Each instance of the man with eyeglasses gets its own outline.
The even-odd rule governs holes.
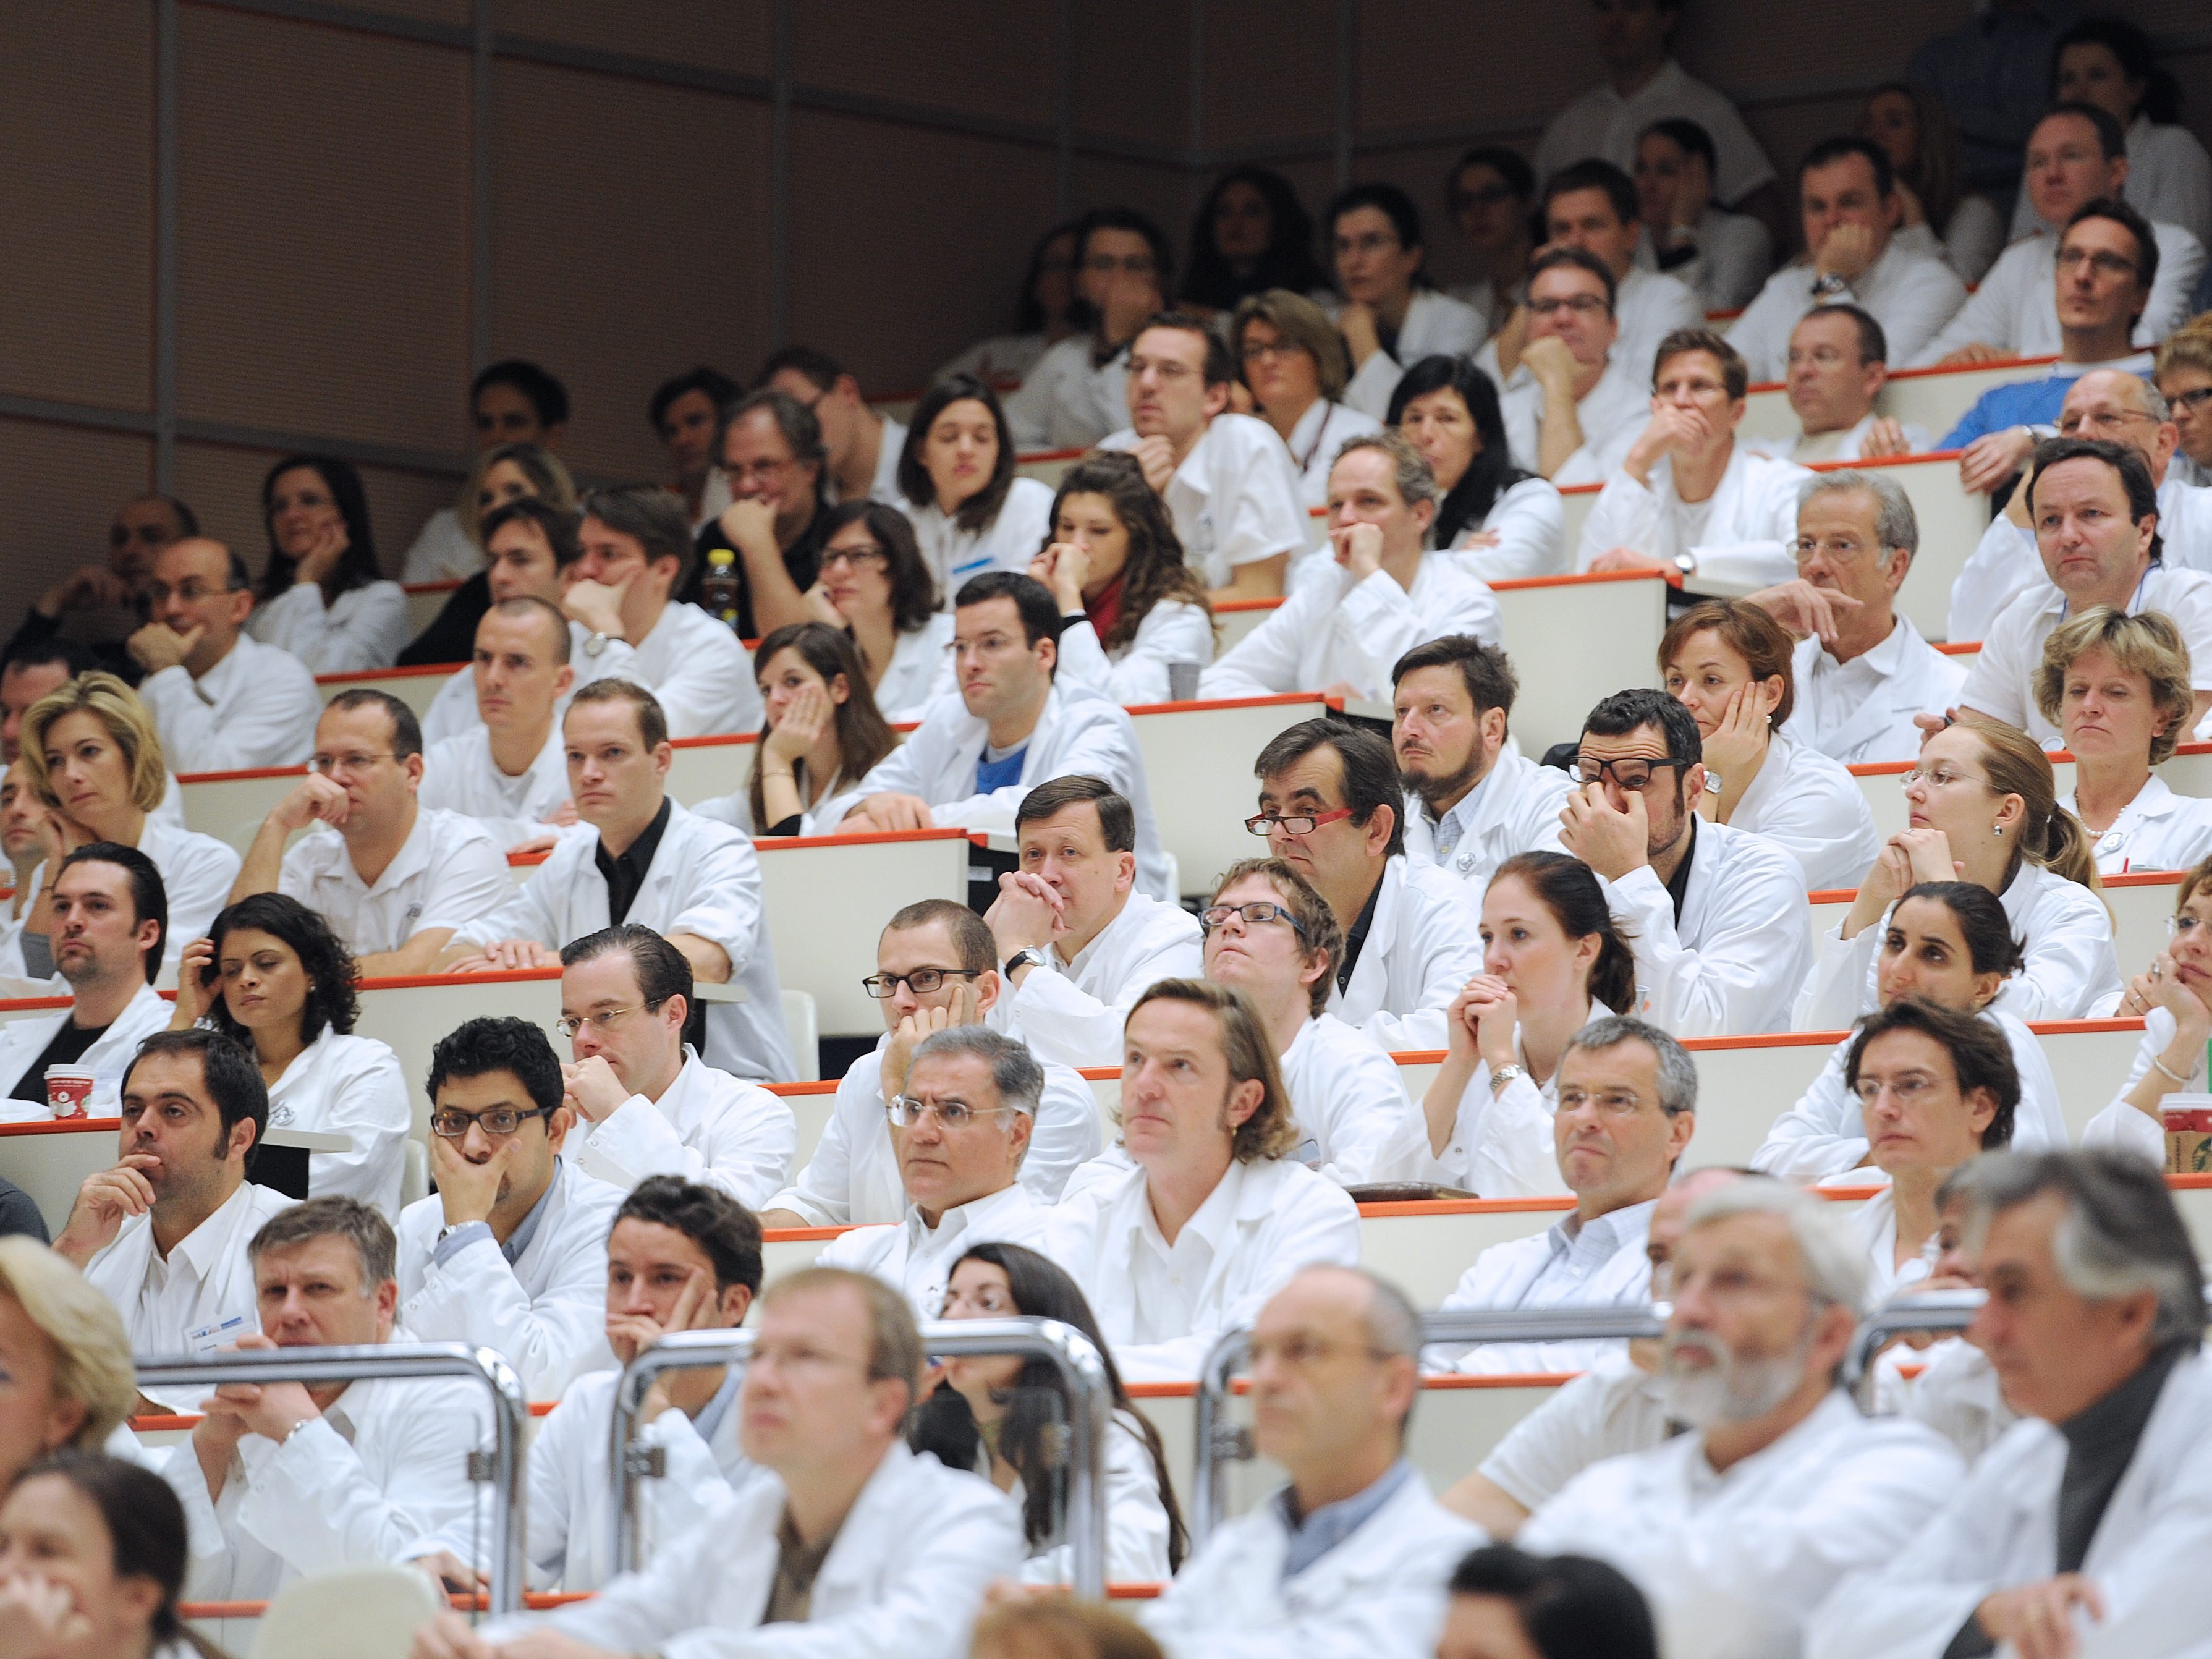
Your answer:
[[[1502,325],[1526,292],[1527,270],[1534,249],[1531,211],[1537,184],[1528,161],[1516,150],[1500,145],[1483,145],[1469,149],[1460,157],[1447,181],[1446,204],[1474,256],[1462,266],[1474,271],[1474,280],[1452,285],[1446,292],[1475,311],[1487,333]]]
[[[1589,865],[1605,890],[1611,914],[1632,945],[1644,1014],[1655,1025],[1680,1037],[1754,1034],[1789,1030],[1793,998],[1814,963],[1811,922],[1802,866],[1766,839],[1700,817],[1692,805],[1709,787],[1696,721],[1677,699],[1656,689],[1632,689],[1601,700],[1585,720],[1576,764],[1580,786],[1562,812],[1561,848]]]
[[[1935,447],[1925,428],[1875,413],[1876,401],[1887,382],[1889,343],[1881,323],[1867,311],[1847,301],[1818,304],[1798,319],[1790,334],[1783,374],[1788,399],[1799,422],[1798,434],[1745,438],[1744,446],[1753,453],[1805,465],[1921,453]]]
[[[1765,1177],[1747,1177],[1709,1191],[1692,1208],[1674,1255],[1659,1375],[1668,1413],[1690,1431],[1589,1468],[1537,1510],[1516,1538],[1529,1552],[1585,1553],[1608,1562],[1634,1580],[1650,1604],[1664,1651],[1732,1659],[1821,1650],[1815,1608],[1845,1575],[1905,1558],[1923,1522],[1966,1474],[1958,1454],[1929,1428],[1899,1418],[1864,1417],[1837,1378],[1856,1335],[1865,1286],[1864,1256],[1837,1209],[1816,1195]]]
[[[902,1291],[919,1319],[936,1319],[941,1310],[951,1267],[969,1247],[988,1241],[1042,1249],[1049,1211],[1018,1179],[1031,1137],[1044,1082],[1042,1067],[1023,1042],[972,1024],[934,1032],[915,1047],[903,1090],[886,1105],[890,1137],[906,1201],[903,1217],[895,1224],[861,1226],[842,1234],[823,1249],[820,1264],[871,1273]]]
[[[2212,487],[2212,324],[2200,317],[2172,335],[2160,347],[2154,362],[2154,380],[2168,404],[2177,428],[2178,448],[2169,477],[2191,485]]]
[[[908,905],[892,915],[878,939],[878,972],[862,982],[881,1007],[886,1032],[874,1049],[854,1060],[838,1084],[835,1106],[807,1165],[762,1212],[763,1224],[769,1229],[899,1223],[908,1205],[891,1136],[884,1128],[885,1110],[905,1092],[914,1052],[932,1034],[978,1025],[1005,994],[993,933],[974,910],[951,900],[931,899]],[[1071,1068],[1047,1060],[1018,1177],[1042,1205],[1057,1203],[1077,1168],[1098,1155],[1103,1139],[1097,1103],[1087,1083]]]
[[[231,903],[255,893],[279,891],[322,915],[352,953],[362,978],[428,973],[458,929],[489,915],[507,900],[513,890],[502,848],[474,818],[418,803],[424,769],[419,726],[411,708],[387,693],[356,687],[333,699],[319,720],[309,774],[263,820],[228,896]],[[288,850],[291,837],[312,829]]]
[[[1445,1581],[1481,1534],[1439,1507],[1406,1450],[1407,1423],[1418,1396],[1421,1319],[1401,1291],[1373,1273],[1350,1267],[1311,1267],[1290,1279],[1258,1310],[1246,1360],[1255,1405],[1255,1444],[1289,1475],[1289,1483],[1245,1514],[1220,1525],[1139,1619],[1171,1659],[1255,1655],[1372,1656],[1374,1659],[1432,1659],[1445,1616]]]
[[[2030,233],[2013,240],[1943,331],[1909,362],[1911,367],[1952,366],[2063,351],[2067,270],[2060,263],[2063,228],[2070,228],[2092,204],[2120,204],[2130,169],[2126,131],[2111,112],[2085,102],[2058,103],[2044,113],[2027,137],[2023,191],[2038,221]],[[2145,222],[2141,249],[2117,246],[2106,251],[2134,268],[2112,274],[2132,281],[2134,309],[2128,317],[2136,345],[2154,346],[2187,319],[2190,297],[2205,265],[2206,251],[2195,236],[2179,225]],[[2123,349],[2104,347],[2102,357],[2069,361],[2106,361],[2125,356],[2126,329],[2118,337]]]
[[[291,653],[260,643],[243,631],[254,604],[249,573],[237,555],[219,541],[197,535],[172,543],[159,552],[145,592],[150,620],[130,636],[125,647],[144,674],[137,692],[155,720],[166,762],[178,774],[298,765],[307,760],[323,702],[310,671]]]
[[[148,493],[118,507],[108,532],[108,553],[106,563],[82,565],[40,594],[0,653],[0,659],[11,659],[30,647],[60,639],[72,616],[83,616],[88,622],[72,631],[97,665],[135,685],[142,671],[125,647],[126,635],[146,619],[146,590],[160,551],[173,542],[200,534],[197,519],[188,506],[173,497]]]
[[[855,378],[835,358],[819,349],[801,344],[787,347],[770,356],[756,377],[754,388],[780,390],[813,414],[820,428],[825,462],[823,481],[825,504],[869,499],[903,510],[906,501],[898,483],[898,465],[908,429],[905,423],[874,410],[862,394]]]
[[[574,1377],[614,1364],[604,1333],[608,1235],[623,1192],[585,1173],[576,1159],[561,1155],[577,1115],[567,1098],[562,1069],[544,1030],[517,1018],[477,1018],[463,1023],[434,1047],[426,1087],[431,1100],[429,1152],[434,1194],[405,1207],[398,1224],[399,1323],[421,1340],[464,1342],[500,1352],[514,1364],[531,1400],[557,1399]]]
[[[1649,398],[1642,376],[1616,349],[1620,327],[1613,310],[1619,287],[1601,259],[1580,247],[1551,247],[1540,253],[1530,267],[1523,323],[1525,340],[1510,372],[1497,363],[1501,411],[1515,465],[1563,485],[1600,482],[1619,468],[1648,413]],[[1485,345],[1476,362],[1488,372],[1496,362],[1495,345]]]
[[[1013,441],[1021,451],[1087,447],[1097,443],[1127,419],[1127,368],[1129,347],[1146,319],[1160,312],[1173,288],[1173,262],[1168,240],[1152,220],[1131,209],[1110,206],[1089,212],[1075,228],[1075,295],[1092,326],[1048,348],[1004,406]]]
[[[1165,310],[1150,318],[1130,344],[1126,388],[1129,423],[1100,441],[1098,448],[1132,453],[1153,490],[1166,503],[1189,567],[1198,574],[1213,601],[1280,597],[1291,561],[1307,546],[1298,471],[1283,440],[1261,419],[1227,408],[1237,372],[1226,343],[1196,316]]]

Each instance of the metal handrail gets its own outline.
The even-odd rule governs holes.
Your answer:
[[[492,1397],[494,1446],[489,1470],[472,1456],[469,1479],[490,1480],[495,1498],[489,1606],[495,1614],[518,1612],[524,1603],[526,1540],[524,1443],[528,1404],[519,1376],[504,1357],[492,1349],[455,1343],[392,1343],[375,1345],[245,1350],[201,1356],[162,1356],[133,1360],[139,1386],[200,1389],[228,1383],[317,1382],[458,1377],[479,1381]]]
[[[1897,1297],[1863,1320],[1843,1363],[1840,1379],[1864,1412],[1871,1412],[1875,1360],[1881,1350],[1898,1335],[1919,1333],[1956,1334],[1966,1330],[1987,1298],[1979,1288],[1921,1291]]]
[[[1076,1594],[1096,1600],[1105,1595],[1108,1493],[1103,1470],[1113,1402],[1103,1356],[1080,1330],[1056,1321],[1024,1317],[924,1323],[921,1328],[924,1351],[933,1357],[1022,1356],[1052,1362],[1069,1396],[1068,1478],[1066,1525]],[[613,1563],[616,1571],[631,1571],[636,1564],[638,1480],[650,1472],[646,1459],[632,1455],[639,1412],[656,1376],[673,1369],[744,1364],[756,1340],[752,1330],[699,1330],[670,1334],[640,1352],[625,1370],[616,1391],[610,1467],[613,1486]]]
[[[1427,1314],[1422,1319],[1424,1346],[1505,1341],[1551,1341],[1606,1338],[1656,1338],[1663,1333],[1668,1312],[1668,1304],[1636,1307],[1454,1311]],[[1194,1406],[1195,1451],[1192,1503],[1186,1520],[1194,1553],[1220,1521],[1227,1498],[1220,1465],[1255,1455],[1248,1431],[1224,1419],[1231,1377],[1246,1357],[1250,1333],[1241,1327],[1223,1334],[1200,1366]]]

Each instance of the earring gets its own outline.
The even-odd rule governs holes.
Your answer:
[[[1992,834],[1994,837],[2002,838],[2002,825],[1992,825]]]

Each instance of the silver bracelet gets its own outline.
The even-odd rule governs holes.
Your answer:
[[[2154,1054],[2151,1063],[2155,1069],[2175,1084],[2185,1088],[2195,1079],[2195,1067],[2187,1077],[2179,1074],[2164,1064],[2161,1059]]]

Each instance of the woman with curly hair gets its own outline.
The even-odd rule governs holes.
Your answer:
[[[207,937],[193,940],[183,951],[173,1030],[204,1024],[239,1040],[255,1055],[269,1091],[269,1127],[346,1135],[350,1150],[311,1156],[309,1196],[348,1195],[370,1204],[395,1223],[400,1206],[405,1141],[412,1124],[412,1106],[396,1054],[381,1041],[351,1035],[359,1014],[353,958],[321,915],[286,895],[263,892],[234,902],[216,916]]]

